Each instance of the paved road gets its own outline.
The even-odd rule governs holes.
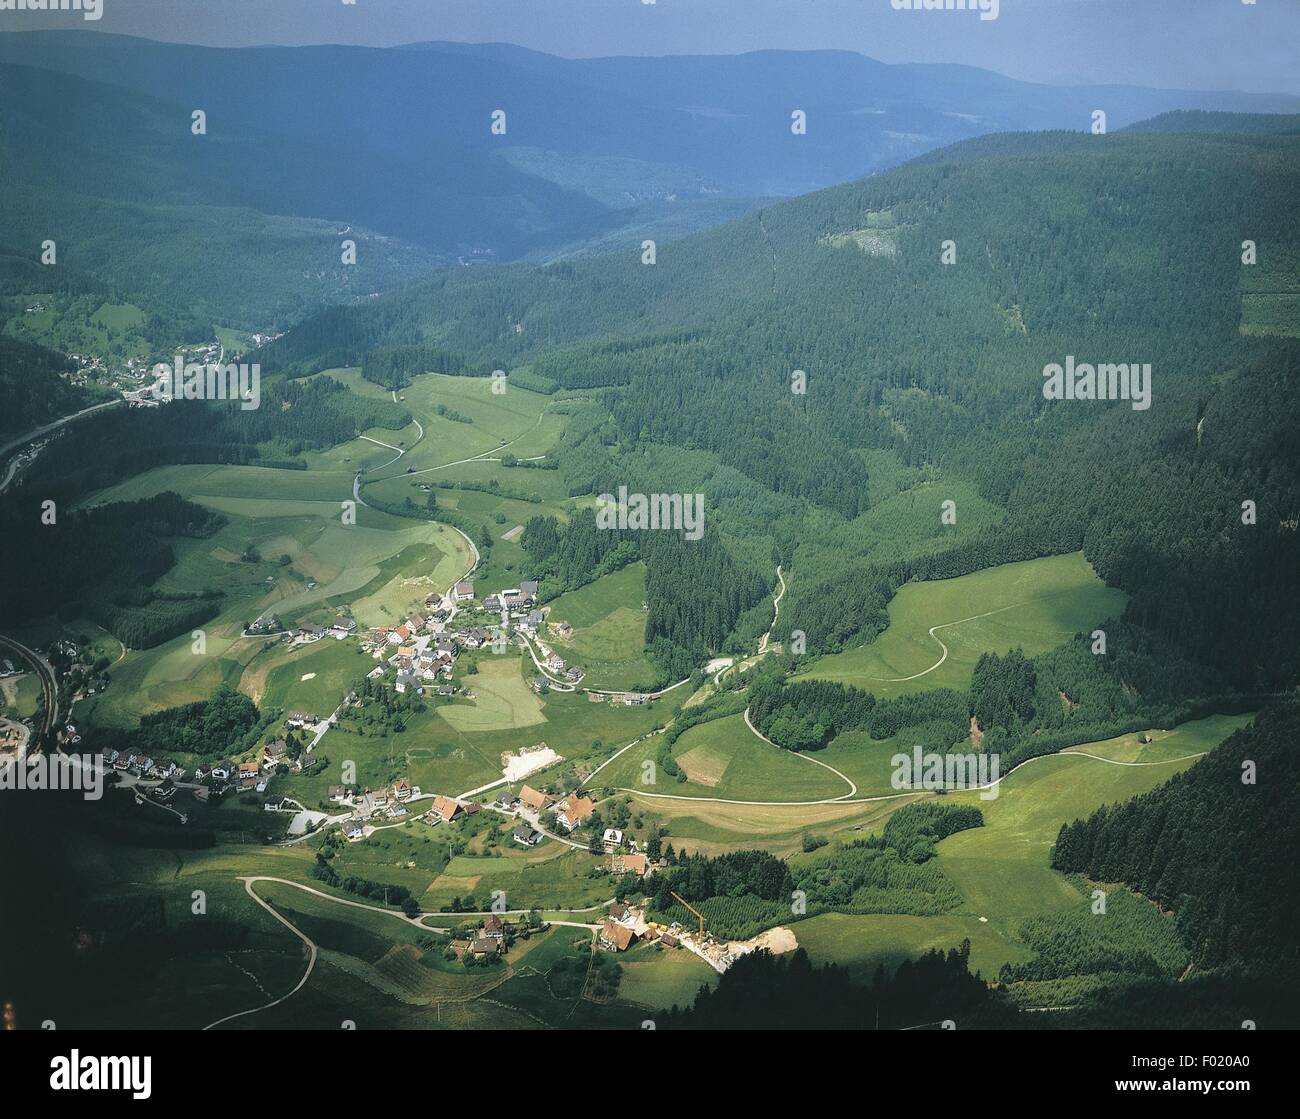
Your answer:
[[[33,666],[41,682],[44,698],[45,721],[39,736],[43,739],[48,739],[57,727],[59,714],[57,684],[53,669],[39,653],[9,637],[0,635],[0,647],[6,647]]]
[[[87,415],[122,404],[121,399],[116,399],[89,407],[32,430],[22,436],[12,439],[7,443],[0,447],[0,459],[18,447],[24,446],[43,435]],[[10,485],[19,467],[17,459],[10,463],[4,479],[0,483],[0,493],[4,492]]]

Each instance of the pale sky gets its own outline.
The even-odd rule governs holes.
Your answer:
[[[895,11],[890,0],[555,0],[289,0],[102,0],[103,19],[87,23],[79,12],[0,12],[0,30],[71,27],[216,46],[340,43],[379,46],[440,39],[468,42],[508,42],[568,57],[740,52],[768,48],[808,49],[833,47],[858,51],[886,62],[955,62],[985,67],[1017,78],[1058,84],[1117,83],[1192,89],[1300,93],[1300,0],[999,0],[998,19],[983,21],[975,11]]]

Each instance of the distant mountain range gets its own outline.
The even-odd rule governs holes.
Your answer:
[[[802,193],[886,169],[954,141],[1007,130],[1086,129],[1094,109],[1105,108],[1112,131],[1165,111],[1296,112],[1300,98],[1118,87],[1047,87],[960,65],[887,65],[855,53],[765,51],[742,55],[568,60],[504,44],[429,43],[386,49],[342,47],[214,49],[85,32],[0,34],[0,76],[7,94],[0,112],[0,143],[13,200],[40,194],[40,206],[8,202],[0,214],[0,242],[23,247],[42,229],[58,229],[80,268],[132,289],[187,290],[232,324],[262,326],[326,302],[355,300],[440,264],[565,257],[634,244],[646,236],[667,239],[738,217],[775,196]],[[360,244],[358,269],[341,268],[337,243],[349,229]],[[191,135],[191,112],[206,112],[207,136]],[[792,111],[807,113],[807,134],[791,133]],[[505,135],[491,131],[493,111],[505,111]],[[203,291],[196,274],[206,273],[217,293]]]

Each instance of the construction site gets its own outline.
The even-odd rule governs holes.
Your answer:
[[[599,937],[601,947],[614,952],[624,951],[635,941],[661,944],[665,948],[683,948],[699,957],[721,975],[740,957],[757,950],[766,950],[776,954],[792,951],[799,946],[795,934],[785,926],[770,929],[749,940],[737,941],[718,938],[707,930],[705,918],[698,910],[674,891],[672,897],[696,918],[697,925],[687,925],[676,921],[666,924],[645,919],[645,908],[618,903],[612,904]]]

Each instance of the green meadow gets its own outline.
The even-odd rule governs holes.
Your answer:
[[[218,589],[223,593],[221,613],[205,625],[201,652],[188,634],[147,650],[132,650],[111,670],[111,688],[78,707],[95,721],[117,726],[132,726],[141,714],[206,698],[222,683],[241,688],[258,700],[328,714],[349,685],[371,666],[357,658],[355,641],[319,643],[287,651],[274,637],[243,638],[244,627],[259,615],[272,611],[288,628],[302,621],[326,623],[342,610],[351,610],[361,627],[393,623],[419,605],[432,589],[444,591],[472,562],[466,541],[449,526],[400,518],[359,506],[355,525],[342,523],[340,502],[321,499],[345,477],[243,466],[179,466],[158,468],[95,495],[94,502],[136,499],[168,489],[225,514],[228,522],[208,539],[175,539],[176,564],[156,584],[160,591],[190,593]]]
[[[587,673],[583,686],[604,690],[633,689],[654,683],[655,669],[645,651],[645,564],[637,562],[560,597],[550,604],[544,640],[571,664],[580,665]],[[562,641],[551,627],[563,621],[574,627],[572,636]]]
[[[1167,730],[1148,731],[1154,741],[1145,745],[1135,733],[1030,760],[1002,781],[997,798],[984,801],[977,792],[948,794],[956,801],[980,807],[985,826],[955,834],[938,844],[938,865],[959,888],[965,900],[958,910],[938,917],[822,915],[794,926],[797,937],[816,960],[835,961],[868,974],[879,964],[891,965],[934,947],[951,948],[968,936],[972,942],[972,965],[992,979],[1002,963],[1028,960],[1034,954],[1020,934],[1023,923],[1030,917],[1074,910],[1087,905],[1090,889],[1050,868],[1050,849],[1062,825],[1085,816],[1103,805],[1125,801],[1148,791],[1194,763],[1196,754],[1209,750],[1251,719],[1251,715],[1210,717]],[[1127,763],[1115,764],[1080,756],[1082,752]]]
[[[507,842],[490,855],[463,854],[452,858],[440,875],[432,880],[420,901],[425,909],[438,910],[456,898],[492,902],[498,890],[504,895],[506,909],[580,908],[610,900],[613,894],[612,883],[605,877],[591,878],[588,871],[601,865],[601,859],[552,841],[527,849],[510,841],[507,834]],[[594,920],[598,918],[578,916],[578,920]]]
[[[654,772],[655,784],[648,785],[643,782],[644,763],[655,758],[660,740],[652,738],[625,753],[597,777],[602,785],[677,796],[775,802],[820,800],[841,797],[852,791],[845,781],[809,759],[768,744],[751,732],[741,714],[737,714],[697,725],[684,732],[672,746],[672,758],[688,779],[681,783],[667,773]]]
[[[1127,596],[1102,584],[1080,552],[991,568],[950,580],[907,584],[898,591],[888,608],[889,624],[883,633],[867,645],[819,658],[802,675],[808,678],[833,680],[861,687],[883,698],[943,687],[967,689],[976,660],[985,652],[1001,653],[1020,646],[1028,657],[1040,654],[1122,612]]]

